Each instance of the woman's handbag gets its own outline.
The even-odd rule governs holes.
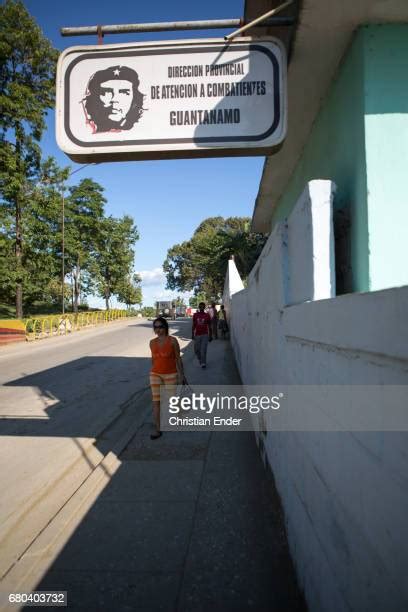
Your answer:
[[[189,404],[191,405],[192,397],[194,392],[192,388],[185,377],[184,376],[183,381],[181,387],[178,389],[179,405],[184,398],[189,398],[190,400]],[[183,412],[186,412],[192,408],[187,408],[187,402],[184,402]]]

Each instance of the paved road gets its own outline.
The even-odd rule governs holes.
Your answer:
[[[104,433],[121,413],[121,407],[127,400],[147,387],[150,363],[149,340],[152,336],[151,323],[146,320],[132,320],[112,323],[106,327],[78,332],[67,338],[61,337],[5,348],[0,351],[0,495],[0,579],[101,460],[109,449],[110,438]],[[182,337],[190,331],[188,321],[175,324],[173,331]]]

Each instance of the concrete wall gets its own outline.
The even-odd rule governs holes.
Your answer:
[[[249,278],[248,287],[233,294],[228,302],[232,342],[242,379],[246,384],[384,384],[408,384],[408,287],[375,292],[334,297],[333,227],[332,214],[334,186],[330,181],[313,181],[305,189],[287,221],[277,224]],[[400,432],[267,432],[259,436],[259,444],[266,462],[271,466],[283,504],[290,545],[300,582],[312,612],[408,610],[408,584],[405,577],[408,560],[408,457],[407,452],[408,434]]]
[[[406,172],[408,157],[408,24],[366,26],[359,29],[339,68],[338,74],[322,104],[320,112],[312,128],[309,140],[273,216],[272,225],[283,220],[289,215],[305,184],[312,179],[332,179],[338,185],[334,205],[341,235],[342,213],[350,227],[346,230],[349,234],[345,248],[349,251],[343,288],[339,286],[339,293],[375,290],[408,284],[408,242],[405,238],[408,221],[408,205],[406,183]]]
[[[408,219],[408,199],[406,181],[408,161],[408,25],[397,25],[375,26],[364,29],[365,50],[364,57],[365,87],[365,124],[367,183],[367,194],[369,250],[369,284],[370,290],[402,285],[408,283],[408,243],[407,239]]]
[[[339,70],[339,73],[322,105],[321,110],[313,126],[309,139],[289,184],[277,207],[272,223],[281,221],[288,217],[307,182],[316,179],[332,179],[337,185],[335,204],[336,210],[344,210],[347,217],[351,219],[350,253],[351,267],[347,281],[347,288],[351,291],[364,291],[369,289],[366,167],[364,111],[364,33],[360,31],[355,38],[351,47]]]

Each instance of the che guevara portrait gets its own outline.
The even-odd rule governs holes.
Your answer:
[[[117,65],[96,72],[90,77],[82,103],[85,113],[87,124],[91,126],[93,133],[127,130],[131,129],[139,120],[143,113],[143,100],[144,96],[139,90],[139,78],[137,72],[128,66]]]

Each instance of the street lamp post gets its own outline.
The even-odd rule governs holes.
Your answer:
[[[63,189],[62,194],[62,314],[65,315],[65,195]]]

